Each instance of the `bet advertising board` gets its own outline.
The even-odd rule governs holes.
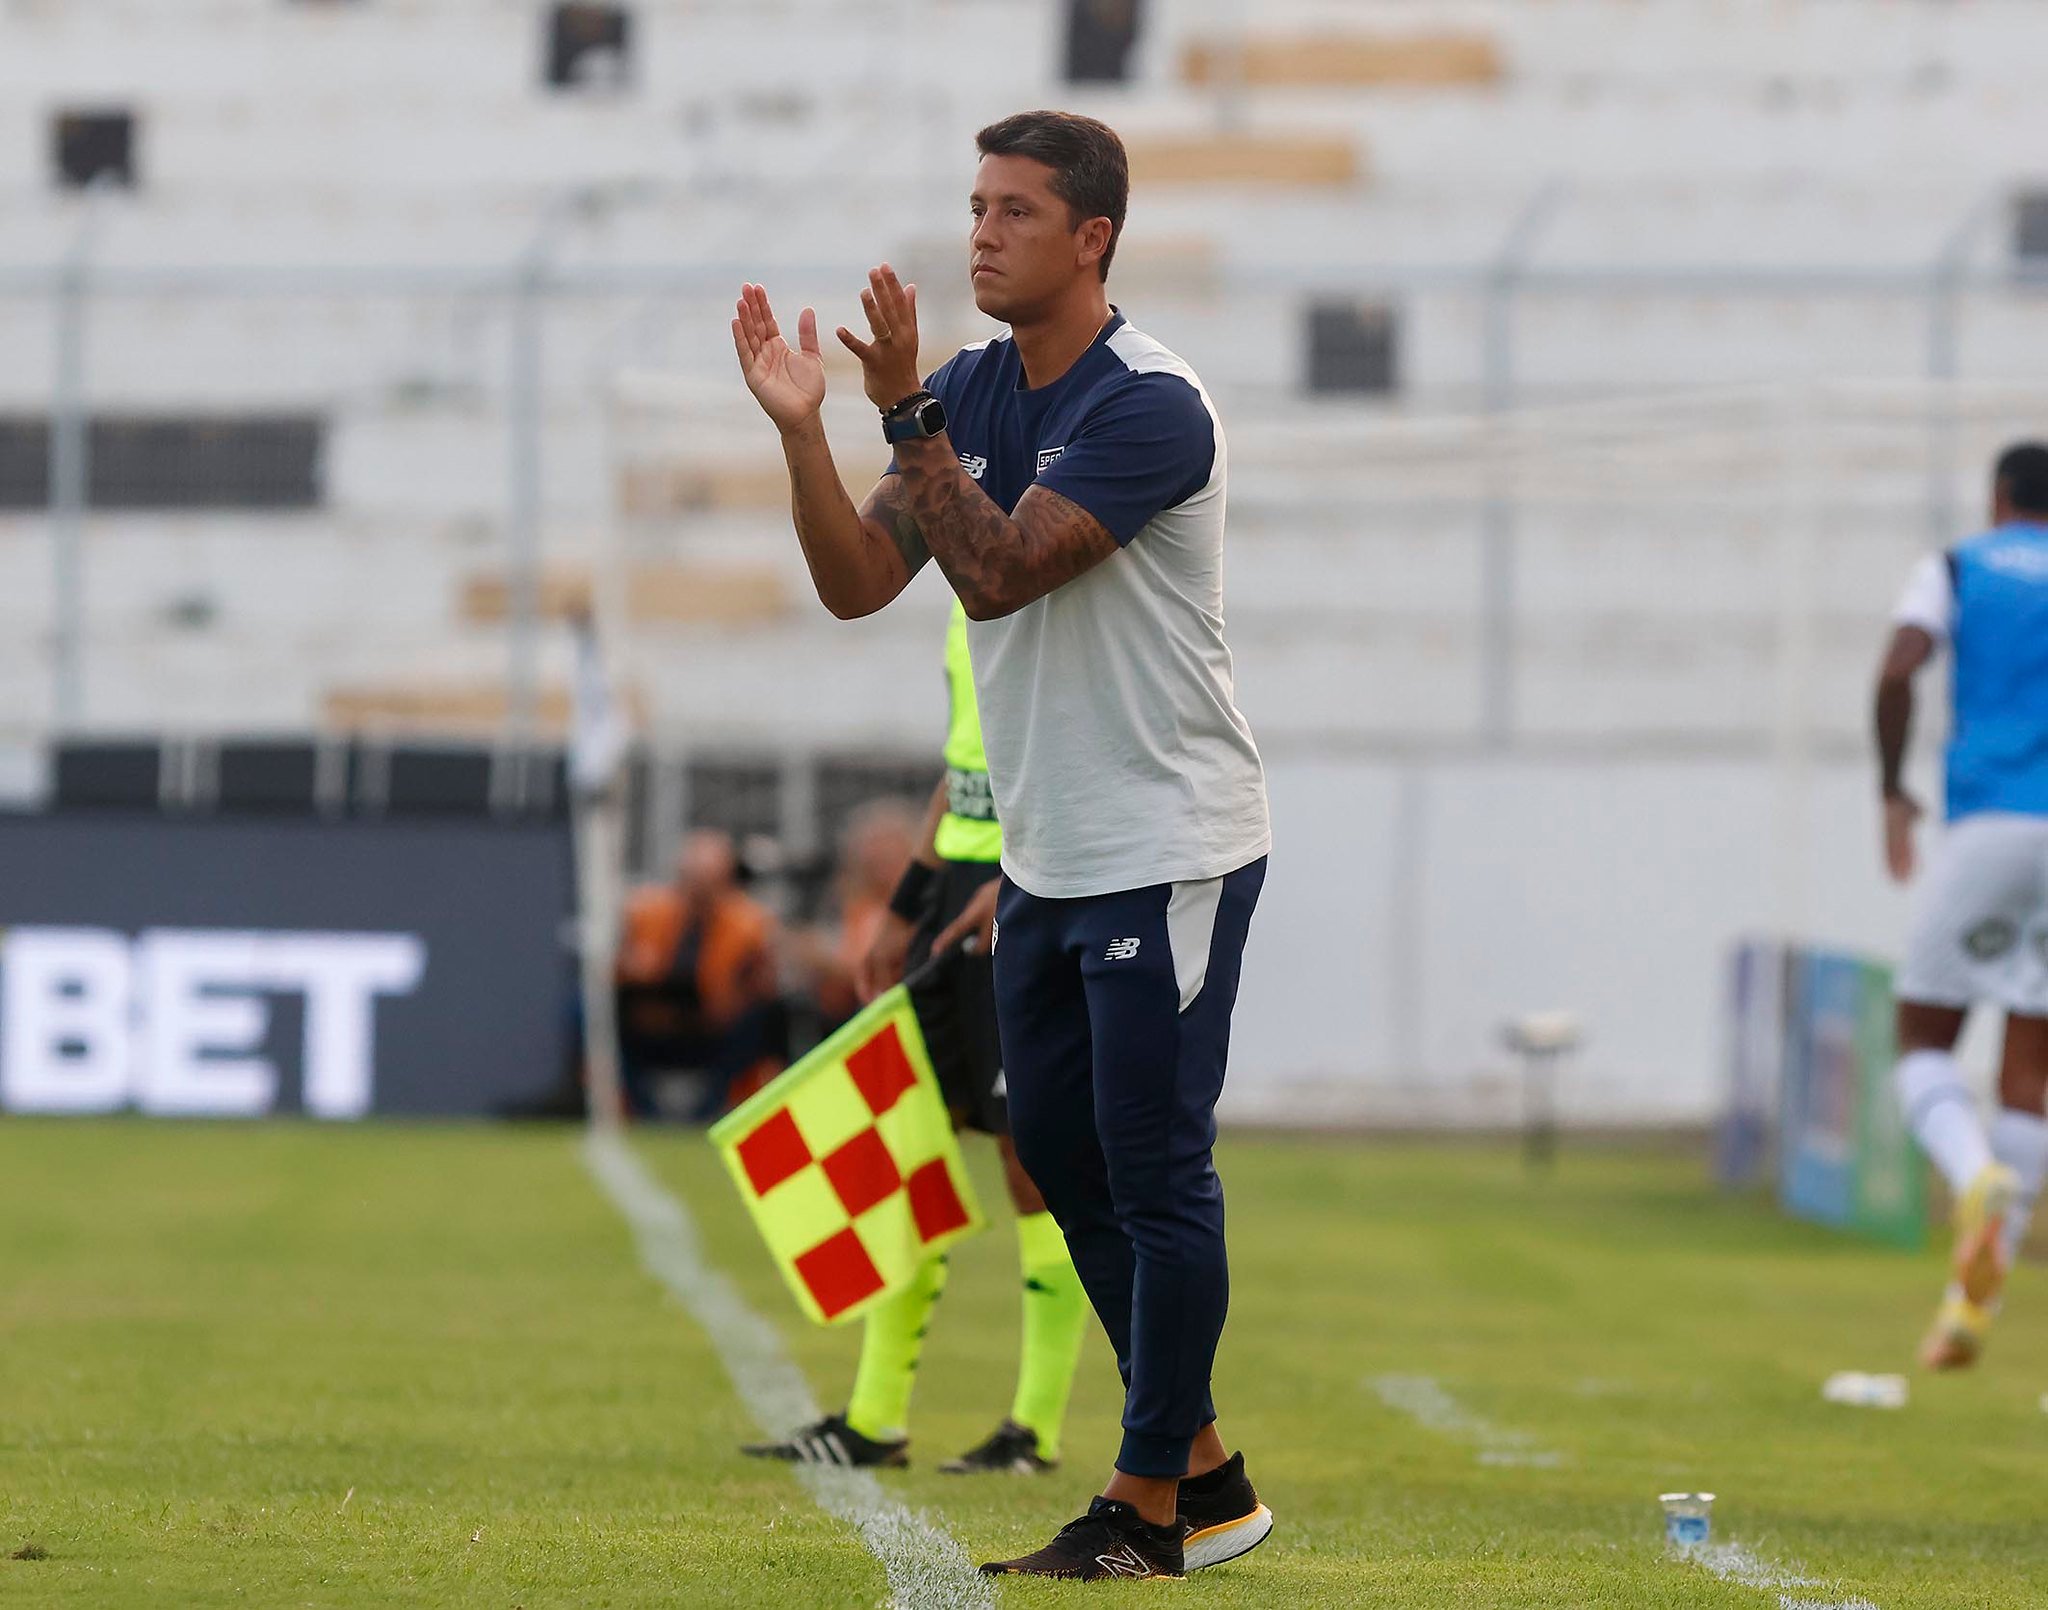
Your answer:
[[[296,1114],[342,1121],[376,1115],[490,1115],[537,1096],[561,1079],[573,1020],[573,957],[564,944],[574,891],[566,826],[482,821],[189,818],[139,812],[0,815],[0,1110],[21,1114],[112,1113],[227,1118]]]

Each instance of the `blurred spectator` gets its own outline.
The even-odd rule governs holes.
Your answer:
[[[834,878],[834,920],[794,934],[791,949],[819,1013],[821,1032],[828,1032],[852,1016],[860,1004],[855,981],[857,968],[873,943],[895,888],[914,852],[919,823],[913,809],[901,800],[887,799],[871,802],[853,813],[841,838],[838,865]]]
[[[659,1070],[685,1070],[709,1076],[698,1116],[710,1117],[778,1069],[787,1054],[787,1016],[777,990],[777,926],[770,912],[740,889],[738,854],[730,834],[702,829],[684,837],[672,882],[635,889],[627,901],[618,960],[618,1015],[622,1071],[630,1102],[642,1114],[654,1109],[649,1080]]]

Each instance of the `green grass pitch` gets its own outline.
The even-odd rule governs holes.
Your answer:
[[[0,1125],[0,1606],[880,1606],[889,1597],[880,1565],[783,1470],[740,1459],[733,1446],[755,1430],[704,1338],[638,1262],[630,1237],[563,1129],[162,1125],[11,1121]],[[1825,1405],[1819,1383],[1835,1368],[1904,1369],[1940,1283],[1937,1252],[1905,1258],[1781,1220],[1761,1201],[1718,1198],[1696,1157],[1657,1149],[1567,1149],[1553,1177],[1529,1178],[1506,1148],[1227,1136],[1220,1153],[1230,1199],[1235,1295],[1216,1388],[1230,1442],[1244,1447],[1280,1527],[1259,1553],[1179,1585],[1003,1584],[1003,1606],[1073,1605],[1163,1594],[1186,1606],[1743,1607],[1864,1602],[1885,1610],[2048,1604],[2048,1272],[2023,1267],[1984,1367],[1964,1378],[1916,1381],[1903,1413]],[[1007,1406],[1015,1344],[1014,1244],[1000,1211],[994,1231],[961,1248],[928,1345],[914,1424],[916,1467],[883,1483],[982,1557],[1035,1545],[1091,1493],[1114,1449],[1115,1379],[1099,1338],[1085,1355],[1063,1472],[1044,1480],[959,1481],[932,1468],[989,1429]],[[776,1324],[823,1404],[841,1401],[857,1337],[808,1327],[757,1252],[730,1188],[700,1135],[662,1133],[633,1144],[698,1220],[708,1254]],[[1656,1494],[1696,1486],[1720,1492],[1716,1532],[1812,1586],[1726,1579],[1663,1554]],[[989,1148],[969,1145],[986,1201],[1000,1201]]]

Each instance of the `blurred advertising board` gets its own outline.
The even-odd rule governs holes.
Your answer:
[[[1734,949],[1729,974],[1729,1098],[1718,1147],[1718,1171],[1728,1185],[1752,1184],[1765,1176],[1774,1153],[1779,1201],[1795,1216],[1908,1247],[1920,1245],[1925,1229],[1924,1168],[1898,1111],[1890,1082],[1895,1055],[1890,970],[1854,955],[1753,940]]]
[[[573,958],[562,943],[574,896],[568,830],[560,824],[414,819],[344,820],[83,813],[0,815],[0,1110],[12,1113],[141,1113],[222,1118],[294,1113],[339,1120],[381,1115],[486,1115],[537,1096],[562,1078],[572,1018]]]

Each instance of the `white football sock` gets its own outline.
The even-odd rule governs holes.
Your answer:
[[[1898,1063],[1895,1079],[1902,1110],[1909,1129],[1958,1195],[1994,1157],[1973,1100],[1958,1078],[1952,1053],[1921,1049],[1907,1054]]]
[[[1990,1133],[1991,1146],[1996,1159],[2013,1169],[2020,1181],[2020,1193],[2006,1222],[2004,1240],[2007,1253],[2015,1258],[2026,1237],[2034,1208],[2048,1174],[2048,1118],[2022,1110],[2004,1109],[1994,1118]]]

